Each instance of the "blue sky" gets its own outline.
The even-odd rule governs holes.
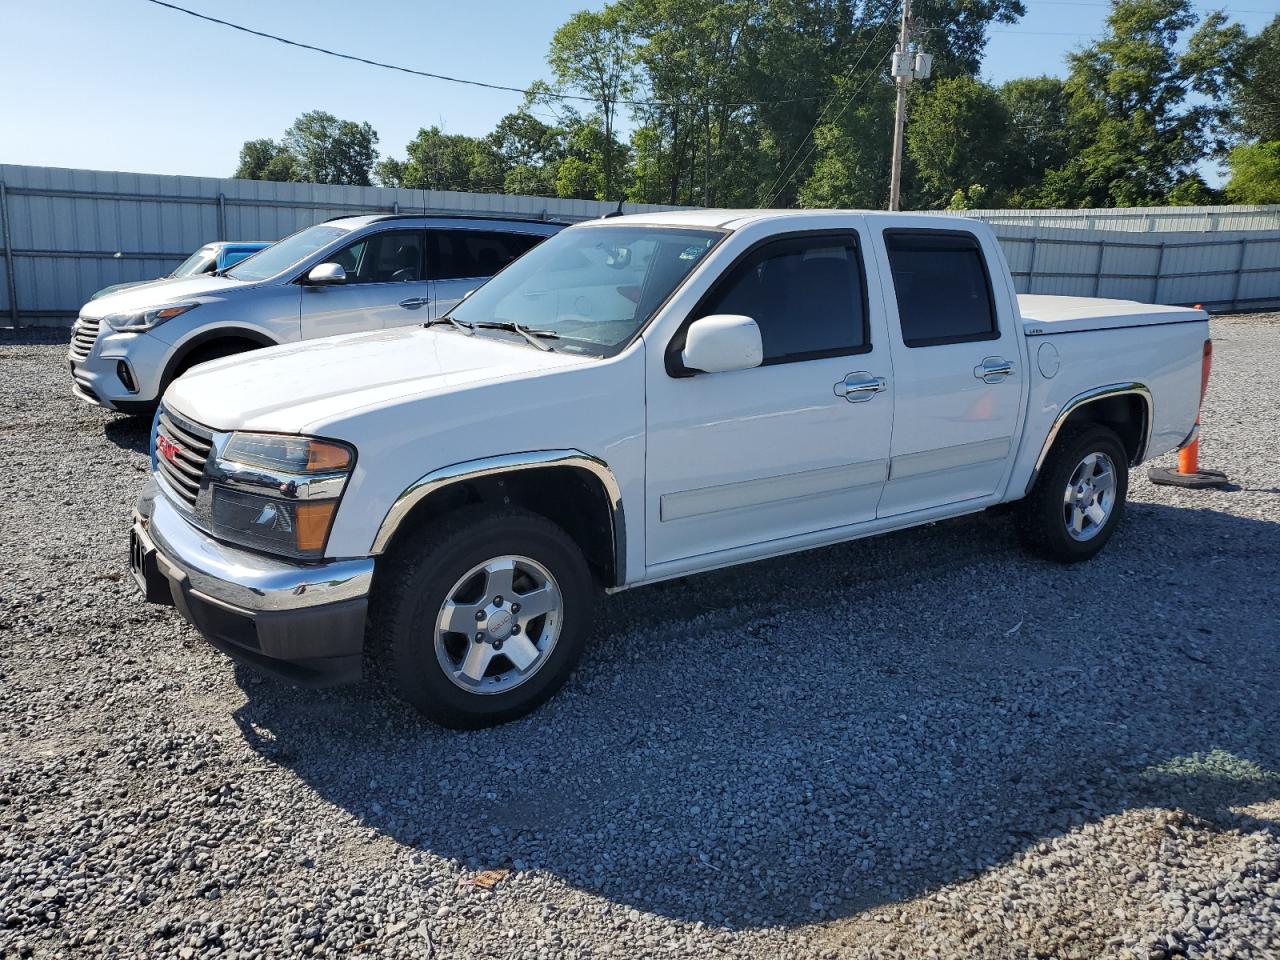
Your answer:
[[[380,152],[399,156],[419,127],[435,123],[454,133],[483,134],[521,97],[407,76],[326,57],[235,32],[138,0],[0,0],[5,39],[0,71],[0,162],[225,177],[233,172],[240,146],[247,138],[278,137],[298,113],[321,108],[344,118],[371,122],[380,135]],[[544,57],[551,34],[574,10],[601,4],[590,0],[339,0],[178,0],[192,9],[315,44],[431,71],[520,86],[548,75]],[[996,28],[989,45],[983,74],[995,83],[1021,75],[1065,72],[1064,55],[1101,29],[1108,8],[1104,0],[1027,0],[1028,14],[1017,26]],[[1254,33],[1280,11],[1280,0],[1241,0],[1225,9]]]

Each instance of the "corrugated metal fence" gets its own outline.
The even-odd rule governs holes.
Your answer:
[[[1105,297],[1169,304],[1201,304],[1211,311],[1262,309],[1280,304],[1280,229],[1202,233],[1177,232],[1136,234],[1094,229],[1068,229],[1014,225],[995,220],[991,225],[999,238],[1019,292]]]
[[[1158,233],[1275,230],[1280,229],[1280,205],[1233,205],[1225,206],[1141,207],[1094,209],[1043,209],[1009,210],[981,209],[950,213],[954,215],[978,218],[993,224],[1054,228]]]
[[[370,213],[430,213],[504,215],[576,221],[594,218],[616,209],[616,204],[593,201],[388,188],[339,186],[154,175],[8,165],[0,166],[0,321],[14,325],[69,324],[92,293],[108,284],[164,276],[198,247],[212,240],[275,240],[329,217]],[[626,204],[625,212],[670,209],[662,206]]]
[[[533,216],[575,221],[597,217],[616,208],[609,203],[519,196],[230,180],[0,165],[0,321],[16,325],[69,324],[91,293],[107,284],[162,276],[202,244],[214,239],[273,240],[331,216],[357,213],[418,212]],[[990,221],[1006,251],[1020,291],[1110,296],[1155,302],[1198,303],[1220,310],[1280,305],[1280,206],[1109,210],[969,211],[967,215]],[[673,208],[647,205],[624,205],[627,212]]]

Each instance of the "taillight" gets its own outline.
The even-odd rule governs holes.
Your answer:
[[[1202,405],[1206,393],[1212,366],[1212,340],[1206,339],[1203,346],[1200,400]]]

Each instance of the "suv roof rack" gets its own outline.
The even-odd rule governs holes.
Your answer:
[[[379,222],[399,220],[433,218],[457,220],[470,220],[490,222],[516,222],[546,224],[569,226],[573,222],[550,217],[538,217],[517,215],[434,213],[418,213],[380,214],[373,215],[357,213],[345,214],[329,218],[322,222],[331,222],[336,220],[370,216],[370,222]]]

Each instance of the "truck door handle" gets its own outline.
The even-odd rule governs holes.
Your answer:
[[[834,393],[852,403],[869,401],[877,394],[886,390],[886,380],[882,377],[876,377],[865,371],[860,371],[848,374],[844,380],[837,382],[834,386]]]
[[[974,368],[974,376],[986,383],[991,384],[999,383],[1014,373],[1014,366],[1012,362],[1003,358],[993,356],[985,358],[981,363]]]
[[[400,301],[399,305],[406,308],[413,309],[429,304],[429,298],[415,297],[417,298],[410,298]]]

